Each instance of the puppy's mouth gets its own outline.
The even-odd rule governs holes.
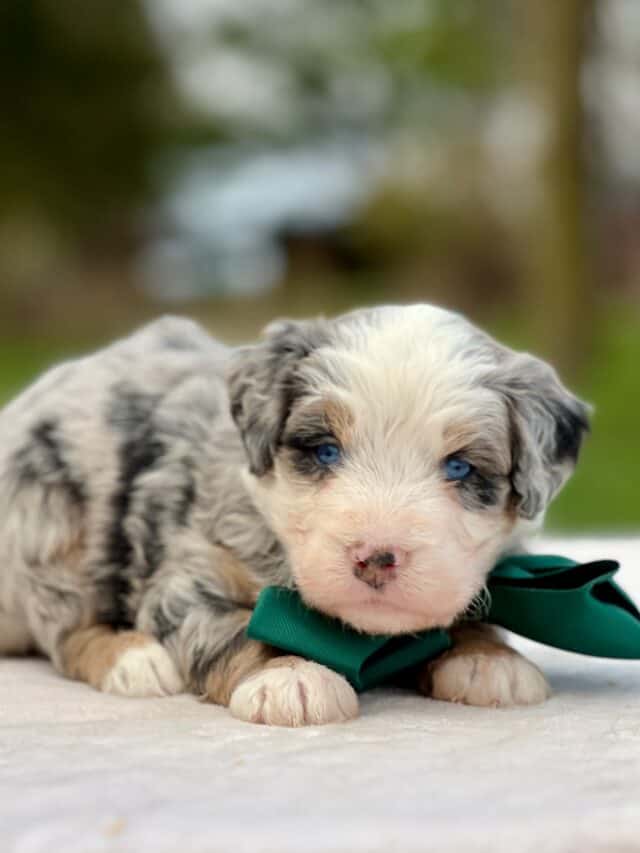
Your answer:
[[[333,615],[348,625],[364,633],[394,635],[419,632],[435,628],[446,627],[454,621],[456,614],[444,616],[440,614],[429,614],[389,599],[383,595],[376,595],[359,602],[346,602],[336,605]]]

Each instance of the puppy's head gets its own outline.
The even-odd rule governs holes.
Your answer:
[[[587,422],[587,408],[562,386],[554,371],[538,359],[503,348],[459,316],[429,305],[362,310],[331,321],[278,323],[267,328],[265,343],[237,351],[229,373],[232,414],[243,439],[249,462],[249,483],[255,502],[287,550],[297,588],[308,603],[366,632],[398,633],[451,624],[473,601],[497,557],[528,527],[541,523],[545,508],[573,470]]]

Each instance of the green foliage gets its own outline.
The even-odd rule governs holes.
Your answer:
[[[2,131],[0,135],[0,218],[18,213],[48,220],[80,235],[130,212],[154,194],[151,159],[171,142],[184,115],[173,90],[166,60],[155,41],[139,0],[118,0],[117,4],[96,0],[4,0],[0,6],[0,101],[2,105]]]
[[[424,0],[415,6],[421,11],[408,26],[381,33],[374,43],[389,68],[397,73],[399,80],[414,78],[449,89],[456,88],[468,94],[491,90],[506,77],[505,58],[508,52],[508,22],[509,4],[504,0],[487,0],[481,4],[474,0]]]
[[[27,384],[48,367],[80,351],[83,348],[76,346],[64,346],[60,344],[42,340],[14,340],[0,339],[0,405],[8,401],[22,390]]]
[[[256,7],[252,16],[242,15],[231,5],[221,12],[221,17],[211,35],[212,43],[231,50],[251,64],[279,73],[286,81],[290,119],[274,131],[271,121],[248,115],[238,132],[265,133],[286,138],[297,136],[312,137],[319,129],[352,128],[378,130],[428,117],[432,132],[454,113],[459,121],[461,111],[451,110],[445,99],[462,96],[466,104],[495,90],[509,72],[511,0],[487,0],[481,4],[472,0],[418,0],[408,3],[390,3],[386,0],[302,0],[279,9],[274,3]]]
[[[640,398],[638,382],[638,366],[640,362],[640,318],[636,311],[607,310],[600,313],[600,326],[595,343],[595,354],[590,368],[579,389],[584,398],[594,405],[591,435],[587,439],[576,475],[552,507],[549,516],[549,526],[585,533],[601,529],[618,529],[637,530],[640,525],[640,448],[638,442],[640,434]]]

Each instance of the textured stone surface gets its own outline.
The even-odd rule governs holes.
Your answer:
[[[82,684],[64,681],[42,660],[0,660],[0,838],[2,853],[44,853],[105,851],[299,853],[319,851],[529,851],[633,851],[640,849],[640,662],[594,660],[518,641],[519,645],[546,671],[555,695],[545,706],[512,710],[481,710],[432,701],[397,690],[377,690],[362,696],[361,718],[347,724],[294,731],[253,726],[232,719],[225,710],[201,704],[191,696],[137,700],[98,694]],[[640,601],[640,539],[582,540],[545,543],[537,548],[581,558],[616,557],[624,563],[620,581]]]

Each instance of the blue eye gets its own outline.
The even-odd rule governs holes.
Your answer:
[[[469,462],[459,457],[453,456],[445,461],[444,468],[446,479],[457,481],[466,479],[473,472],[473,467]]]
[[[314,453],[317,460],[321,465],[328,466],[336,464],[340,459],[342,454],[340,448],[335,444],[325,443],[314,448]]]

